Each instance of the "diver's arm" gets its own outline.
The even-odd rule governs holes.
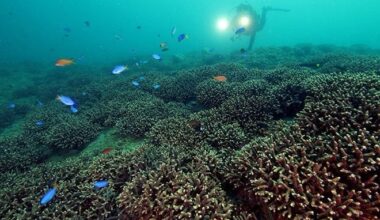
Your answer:
[[[247,51],[251,51],[255,41],[256,33],[255,31],[250,37],[249,44],[247,50]]]
[[[288,12],[291,10],[287,9],[277,8],[267,7],[263,7],[262,10],[259,26],[257,29],[257,31],[259,31],[263,29],[265,25],[266,21],[267,12],[270,11]]]

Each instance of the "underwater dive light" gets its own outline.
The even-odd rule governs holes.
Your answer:
[[[223,31],[227,30],[227,29],[229,26],[229,22],[227,18],[223,17],[221,19],[220,17],[217,21],[217,25],[216,23],[217,28],[219,31]]]
[[[246,15],[242,16],[239,18],[239,26],[242,27],[248,27],[250,25],[251,21],[250,17],[248,16],[244,16]]]

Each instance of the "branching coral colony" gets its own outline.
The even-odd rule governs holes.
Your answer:
[[[171,72],[136,72],[124,78],[110,80],[109,85],[95,80],[86,84],[86,95],[77,114],[71,114],[53,101],[28,113],[19,133],[0,138],[0,177],[0,216],[4,219],[236,219],[380,219],[380,78],[376,69],[378,57],[352,54],[342,55],[343,47],[300,45],[294,48],[266,48],[247,55],[250,59],[201,67],[188,69]],[[115,137],[133,136],[146,138],[146,142],[136,150],[128,153],[117,149],[108,154],[85,154],[58,162],[45,162],[52,153],[82,149],[101,132],[111,128],[115,130]],[[58,192],[50,203],[41,206],[39,199],[54,182]],[[94,189],[93,182],[107,179],[107,188]],[[145,76],[139,88],[132,87],[130,80]],[[160,88],[152,89],[152,83],[160,83]],[[44,121],[44,126],[36,126],[35,121]],[[215,80],[214,76],[223,76],[221,81]],[[45,85],[50,92],[56,89]],[[72,94],[79,93],[66,88]],[[185,60],[180,64],[186,66]]]

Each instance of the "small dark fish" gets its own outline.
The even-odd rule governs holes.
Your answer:
[[[71,33],[71,28],[67,27],[66,26],[63,30],[67,33]]]
[[[90,27],[91,25],[90,21],[85,21],[84,23],[86,27]]]
[[[142,28],[141,25],[136,26],[136,29],[140,30]]]
[[[203,130],[202,126],[202,122],[198,120],[194,119],[192,121],[191,119],[188,123],[188,125],[192,128],[197,131],[201,131]]]
[[[240,51],[241,54],[243,54],[247,52],[244,48],[241,48]]]

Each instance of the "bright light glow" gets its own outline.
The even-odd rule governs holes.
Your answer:
[[[218,18],[217,25],[218,30],[223,31],[224,31],[229,27],[229,23],[228,19],[224,18],[220,18],[219,20]]]
[[[250,25],[251,21],[251,19],[247,16],[242,16],[239,20],[239,25],[242,27],[246,27]]]

